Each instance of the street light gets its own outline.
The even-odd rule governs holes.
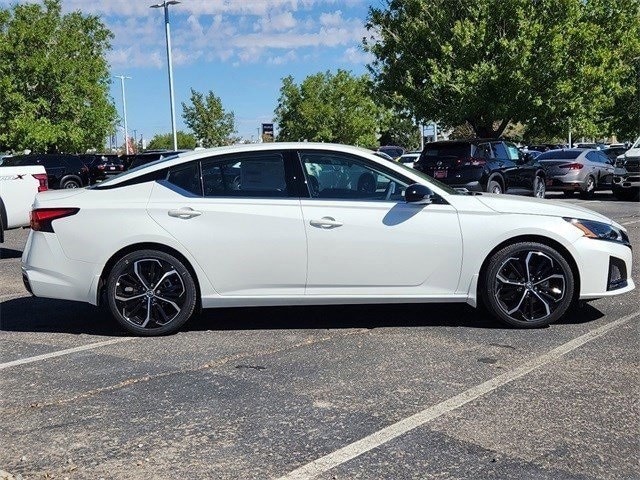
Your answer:
[[[121,76],[114,76],[115,78],[119,78],[121,81],[122,96],[123,104],[124,129],[125,143],[125,151],[126,155],[129,155],[128,136],[127,118],[126,107],[125,85],[124,84],[125,79],[132,79],[128,76],[119,75]]]
[[[150,8],[164,8],[166,43],[169,82],[172,130],[174,151],[177,150],[177,136],[176,123],[174,98],[173,75],[172,65],[171,48],[170,32],[169,13],[168,9],[169,5],[176,5],[182,2],[175,0],[166,0],[161,3],[151,5]]]

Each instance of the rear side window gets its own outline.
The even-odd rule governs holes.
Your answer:
[[[241,154],[228,157],[224,160],[210,159],[202,162],[202,173],[205,197],[288,197],[289,193],[287,187],[284,156],[278,152],[268,153]]]
[[[537,157],[537,160],[548,160],[552,159],[565,160],[570,160],[575,159],[583,152],[574,150],[554,150],[552,151],[544,152]]]
[[[167,176],[167,182],[185,191],[198,196],[202,196],[202,186],[200,174],[199,163],[197,162],[193,162],[186,165],[181,165],[177,167],[170,169]]]

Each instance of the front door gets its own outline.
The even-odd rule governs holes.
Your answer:
[[[404,200],[404,190],[411,181],[362,157],[334,152],[300,151],[299,155],[311,196],[301,200],[308,245],[308,264],[307,295],[389,295],[398,294],[437,295],[454,293],[458,284],[462,254],[462,243],[457,211],[445,202],[428,205],[409,205]]]
[[[147,208],[151,216],[186,248],[197,261],[218,293],[222,295],[299,295],[304,293],[307,263],[306,238],[299,199],[292,186],[286,153],[274,151],[270,152],[241,153],[214,157],[177,166],[169,172],[167,179],[156,182]]]

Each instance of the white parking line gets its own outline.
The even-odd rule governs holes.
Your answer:
[[[136,337],[125,337],[123,338],[118,338],[77,347],[53,352],[46,354],[20,359],[0,364],[0,370],[20,365],[26,364],[57,357],[71,354],[83,351],[133,340]]]
[[[640,220],[636,220],[632,221],[621,223],[621,225],[626,226],[638,223],[640,223]]]
[[[346,446],[309,463],[280,478],[279,480],[301,480],[311,479],[394,439],[443,415],[460,407],[549,363],[637,317],[640,313],[633,313],[589,332],[529,361],[517,368],[500,375],[433,406],[427,408]]]

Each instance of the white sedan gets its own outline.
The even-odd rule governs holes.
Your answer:
[[[117,322],[136,335],[157,335],[175,332],[200,308],[239,306],[455,302],[483,305],[499,320],[518,327],[542,327],[559,319],[575,301],[617,295],[633,290],[631,246],[624,228],[603,216],[586,209],[543,200],[490,194],[472,194],[456,191],[419,172],[385,160],[364,149],[340,145],[301,143],[275,143],[226,147],[187,153],[139,167],[88,189],[51,191],[38,194],[32,214],[32,229],[21,261],[25,286],[36,296],[108,305]]]

